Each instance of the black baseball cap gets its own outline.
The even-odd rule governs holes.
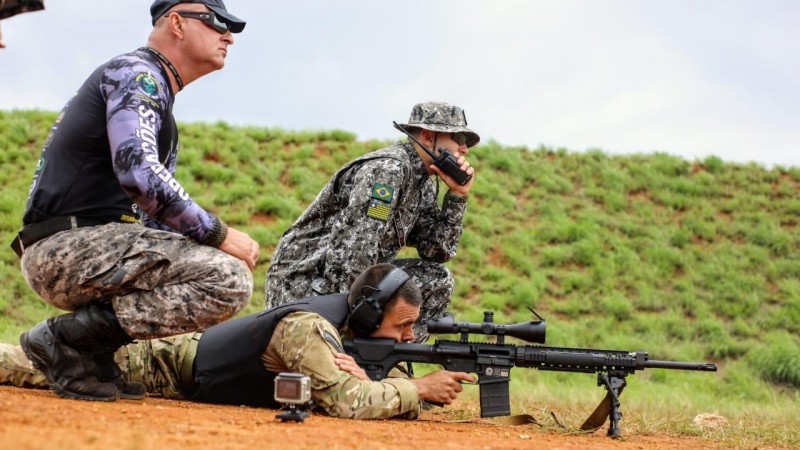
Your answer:
[[[228,12],[224,3],[222,0],[157,0],[150,6],[150,11],[153,25],[155,25],[156,20],[162,16],[173,7],[182,3],[192,3],[205,5],[218,16],[219,20],[224,21],[228,26],[232,33],[240,33],[244,28],[247,23]]]

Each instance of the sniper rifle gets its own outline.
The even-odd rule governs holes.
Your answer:
[[[620,437],[619,422],[622,416],[619,397],[626,384],[626,377],[636,371],[651,368],[716,372],[718,367],[713,363],[651,360],[647,352],[553,347],[538,345],[522,345],[504,344],[505,336],[511,336],[528,342],[544,344],[546,324],[540,316],[531,310],[539,320],[509,325],[493,323],[493,313],[485,311],[483,323],[456,322],[451,314],[446,314],[440,319],[428,320],[429,333],[460,333],[460,340],[436,340],[434,344],[398,343],[391,339],[356,338],[344,342],[344,348],[372,380],[383,380],[394,366],[401,362],[439,364],[447,370],[477,374],[480,394],[481,417],[506,416],[510,414],[509,393],[510,368],[514,367],[533,368],[540,370],[597,374],[597,385],[606,388],[607,395],[581,427],[582,430],[597,430],[609,419],[608,437]],[[475,342],[469,341],[469,334],[495,335],[497,343]]]

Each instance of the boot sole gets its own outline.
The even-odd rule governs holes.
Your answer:
[[[37,369],[43,373],[47,379],[49,387],[58,395],[63,398],[91,401],[97,401],[110,402],[119,399],[119,393],[109,397],[104,397],[86,396],[67,391],[64,387],[57,383],[50,381],[53,377],[45,361],[39,357],[36,353],[32,351],[28,338],[27,331],[20,334],[20,345],[27,357]]]
[[[142,396],[136,395],[131,395],[127,394],[119,393],[119,399],[124,400],[143,400],[145,397],[145,395],[140,395]]]
[[[118,395],[111,397],[105,397],[85,396],[77,394],[67,391],[62,387],[56,383],[52,383],[54,384],[50,384],[51,389],[58,395],[63,398],[80,400],[87,401],[112,402],[118,400]]]

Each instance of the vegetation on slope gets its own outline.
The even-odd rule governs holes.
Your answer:
[[[458,281],[452,306],[458,320],[481,320],[483,310],[495,311],[495,321],[529,321],[529,305],[547,319],[549,345],[647,350],[655,359],[714,360],[724,368],[709,388],[721,395],[734,395],[758,401],[787,386],[781,395],[798,397],[800,370],[800,168],[726,163],[716,156],[693,162],[665,154],[612,156],[596,150],[576,154],[563,149],[507,147],[491,141],[473,149],[469,157],[477,172],[458,256],[448,264]],[[264,248],[256,273],[256,289],[246,313],[264,308],[263,286],[270,255],[283,231],[295,220],[341,164],[390,142],[357,140],[354,134],[338,130],[297,132],[263,127],[236,127],[223,123],[182,124],[178,177],[193,197],[232,225],[250,233]],[[2,180],[0,242],[8,243],[19,228],[32,172],[55,114],[36,111],[0,112],[0,176]],[[36,298],[21,277],[16,256],[9,250],[0,253],[0,340],[13,342],[20,331],[57,312]],[[656,371],[648,379],[657,382],[667,376]]]

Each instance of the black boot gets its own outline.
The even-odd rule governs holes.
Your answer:
[[[21,334],[20,339],[21,346],[27,356],[38,369],[45,375],[52,390],[62,397],[85,400],[106,401],[113,401],[117,399],[118,389],[112,384],[99,382],[94,375],[96,367],[91,354],[78,351],[65,343],[53,329],[57,327],[59,317],[42,322],[30,330]],[[64,316],[73,316],[68,314]]]
[[[75,313],[78,320],[88,323],[95,332],[91,335],[74,336],[70,342],[76,348],[92,353],[94,362],[97,368],[95,374],[99,381],[110,383],[116,386],[119,392],[119,397],[124,399],[135,400],[143,399],[145,395],[145,386],[137,382],[129,382],[125,380],[119,367],[114,360],[114,354],[120,347],[133,341],[121,327],[111,304],[107,303],[89,304]]]
[[[128,381],[124,378],[121,370],[114,360],[114,353],[99,353],[94,355],[94,361],[97,366],[96,377],[102,382],[108,382],[113,384],[118,388],[120,399],[135,400],[139,400],[144,398],[146,391],[145,386],[141,383]]]

